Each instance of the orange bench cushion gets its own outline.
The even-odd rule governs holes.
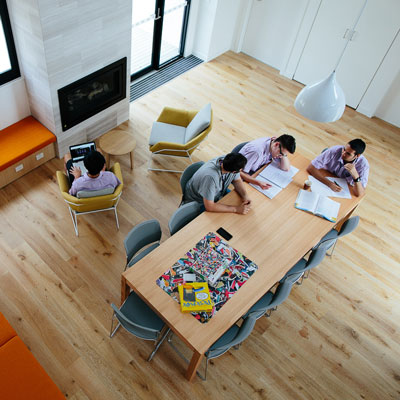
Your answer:
[[[15,331],[3,315],[4,314],[0,313],[0,346],[2,346],[3,345],[13,337],[17,335]]]
[[[56,141],[56,136],[31,116],[26,118],[6,128],[0,132],[0,171],[5,169],[32,154],[51,143]]]
[[[27,399],[32,400],[66,400],[62,393],[18,336],[15,336],[0,348],[0,399],[15,400]]]

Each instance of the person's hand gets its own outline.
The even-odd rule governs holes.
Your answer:
[[[247,194],[246,197],[242,199],[242,204],[249,205],[251,204],[251,199],[247,197]]]
[[[73,166],[70,170],[69,172],[73,175],[75,179],[78,179],[82,174],[81,169],[78,167]]]
[[[334,182],[330,181],[330,184],[329,182],[328,186],[332,191],[336,192],[340,192],[342,189],[341,187]]]
[[[257,183],[260,188],[264,190],[268,189],[273,185],[268,184],[268,183],[257,180]]]
[[[348,163],[344,165],[344,168],[350,173],[353,178],[353,179],[357,179],[359,176],[359,175],[356,169],[354,164],[352,163]]]
[[[245,202],[242,202],[242,204],[236,208],[236,213],[241,214],[247,214],[250,210],[250,204]]]

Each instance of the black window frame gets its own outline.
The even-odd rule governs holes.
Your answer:
[[[11,69],[0,74],[0,85],[7,83],[21,76],[18,61],[16,49],[12,32],[11,25],[6,0],[0,0],[0,15],[9,56],[11,67]]]

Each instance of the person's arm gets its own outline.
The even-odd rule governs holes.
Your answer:
[[[244,204],[250,205],[251,201],[247,194],[245,187],[242,180],[240,178],[235,180],[232,183],[234,187],[236,192],[238,193],[242,200]]]
[[[335,192],[339,192],[343,189],[338,185],[326,178],[320,170],[316,168],[310,163],[308,167],[307,168],[307,172],[314,177],[327,186],[332,190]]]
[[[362,196],[365,192],[365,190],[362,184],[361,179],[361,178],[353,163],[347,163],[349,164],[345,164],[344,168],[350,173],[353,179],[354,183],[354,193],[356,197]],[[358,180],[358,182],[355,181]]]
[[[227,212],[242,214],[247,214],[250,209],[250,205],[249,204],[245,204],[244,201],[239,205],[238,206],[234,206],[218,203],[216,203],[213,201],[203,198],[203,200],[206,211],[213,212],[220,212],[229,213]]]
[[[271,186],[271,185],[265,182],[263,182],[254,178],[250,175],[242,171],[241,170],[240,175],[241,179],[246,182],[256,185],[260,186],[260,188],[264,190],[270,188]]]
[[[285,171],[289,171],[290,169],[290,161],[288,157],[286,156],[282,157],[281,156],[280,163],[280,169],[281,169]]]

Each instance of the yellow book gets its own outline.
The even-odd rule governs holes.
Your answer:
[[[178,286],[179,295],[181,307],[181,312],[211,312],[214,306],[214,304],[210,297],[210,294],[207,282],[194,282],[192,283],[186,283],[182,285]]]

